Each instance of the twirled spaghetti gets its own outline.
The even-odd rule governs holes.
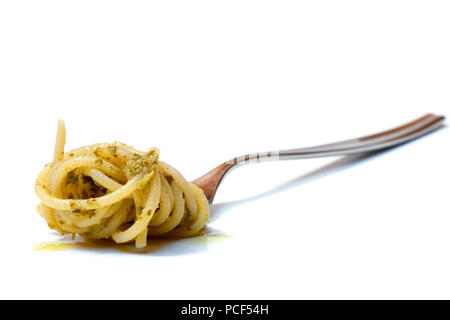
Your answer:
[[[49,227],[58,231],[62,234],[78,234],[86,238],[97,239],[107,238],[119,243],[134,241],[137,248],[146,247],[148,236],[157,235],[176,237],[184,237],[199,234],[204,227],[209,217],[209,204],[202,190],[190,183],[175,169],[163,162],[159,161],[159,149],[153,148],[146,152],[141,152],[121,143],[111,143],[95,144],[83,147],[64,153],[65,137],[65,124],[59,120],[53,162],[45,166],[36,180],[35,191],[42,203],[37,207],[40,215],[45,218]]]

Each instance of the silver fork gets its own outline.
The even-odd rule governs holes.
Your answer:
[[[212,203],[218,187],[224,176],[232,168],[245,164],[266,161],[286,160],[316,158],[321,157],[346,155],[360,153],[365,153],[390,148],[418,138],[443,126],[444,116],[439,116],[431,114],[428,114],[418,119],[398,127],[375,134],[358,138],[312,147],[291,149],[248,154],[238,157],[232,159],[223,163],[207,173],[191,182],[203,190],[210,203]]]

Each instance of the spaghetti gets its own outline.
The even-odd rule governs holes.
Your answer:
[[[111,239],[117,243],[134,241],[137,248],[145,247],[149,236],[187,237],[199,234],[205,226],[209,216],[209,204],[202,190],[190,183],[174,168],[159,160],[159,149],[153,148],[146,152],[141,152],[121,143],[108,143],[88,145],[65,153],[64,149],[66,132],[64,122],[59,120],[53,162],[45,166],[35,181],[35,191],[41,202],[37,210],[47,222],[49,227],[58,231],[62,234],[77,234],[90,239]]]

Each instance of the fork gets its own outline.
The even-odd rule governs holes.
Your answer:
[[[420,118],[398,127],[378,133],[358,138],[327,144],[311,147],[281,150],[248,154],[228,160],[192,182],[194,184],[203,190],[209,202],[212,203],[217,190],[226,173],[231,169],[245,164],[269,161],[303,159],[346,155],[360,153],[365,153],[394,147],[405,143],[423,136],[443,126],[444,116],[440,116],[432,114],[426,114]]]

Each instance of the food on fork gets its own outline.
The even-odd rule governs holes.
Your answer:
[[[137,248],[145,247],[149,236],[185,237],[200,234],[209,217],[209,203],[202,190],[188,181],[174,168],[159,160],[159,149],[153,148],[146,152],[141,152],[121,143],[106,143],[89,145],[64,153],[65,137],[65,123],[59,120],[53,162],[45,166],[35,181],[35,191],[41,202],[37,210],[47,222],[49,227],[58,231],[62,234],[76,234],[91,239],[110,239],[117,243],[134,241]]]

